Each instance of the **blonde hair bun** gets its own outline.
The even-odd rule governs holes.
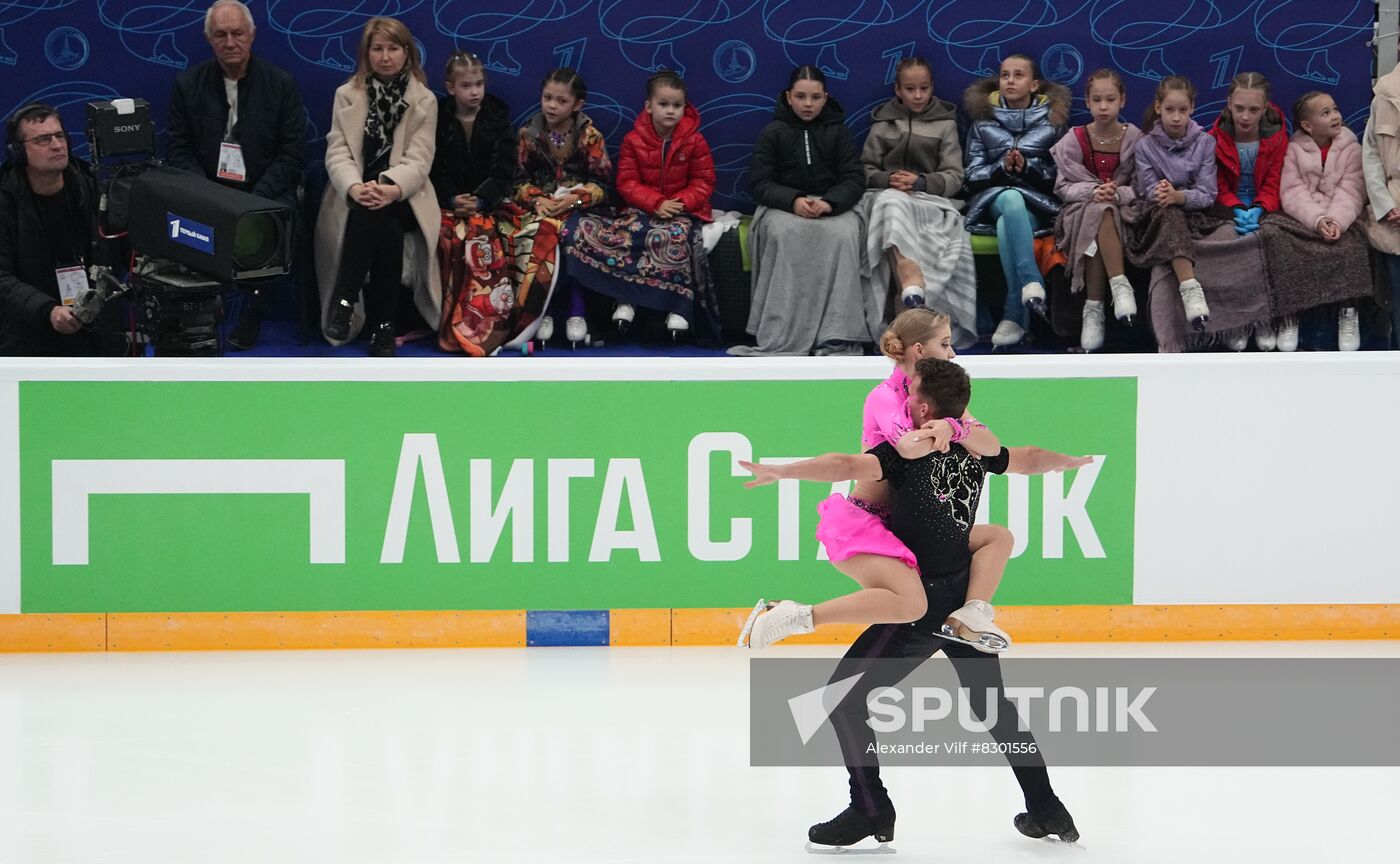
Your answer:
[[[952,326],[949,315],[926,308],[912,308],[904,311],[897,315],[880,339],[880,350],[886,357],[897,362],[902,361],[909,346],[925,343],[934,339],[940,328]]]

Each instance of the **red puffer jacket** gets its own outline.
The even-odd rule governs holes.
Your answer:
[[[1271,101],[1261,118],[1259,148],[1255,164],[1255,203],[1271,214],[1280,210],[1281,204],[1281,175],[1287,151],[1289,137],[1282,111]],[[1232,208],[1244,205],[1238,195],[1241,170],[1239,156],[1234,136],[1234,124],[1228,117],[1228,107],[1209,132],[1216,138],[1217,183],[1217,203]]]
[[[711,199],[715,184],[714,162],[708,145],[699,131],[700,117],[693,105],[687,104],[683,115],[673,132],[664,157],[662,143],[647,112],[640,112],[632,129],[624,138],[618,162],[617,188],[625,203],[651,214],[666,200],[678,197],[686,211],[704,221],[711,221]]]

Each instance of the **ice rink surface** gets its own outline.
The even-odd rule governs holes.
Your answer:
[[[841,768],[749,768],[747,655],[725,648],[537,648],[497,650],[0,655],[0,861],[5,864],[363,862],[830,862],[803,850],[807,826],[834,816],[848,801]],[[1053,768],[1052,779],[1084,836],[1077,846],[1025,839],[1010,824],[1022,801],[1007,768],[890,768],[884,774],[898,810],[896,855],[834,860],[999,864],[1003,862],[1317,862],[1393,856],[1394,804],[1400,796],[1400,768]],[[1011,656],[1398,657],[1400,642],[1022,645]],[[839,649],[787,648],[768,651],[767,656],[835,656]]]

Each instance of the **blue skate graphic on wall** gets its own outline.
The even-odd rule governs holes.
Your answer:
[[[130,54],[146,62],[182,70],[188,66],[188,57],[177,43],[175,35],[178,30],[191,29],[200,34],[201,44],[203,22],[208,4],[207,0],[169,0],[163,3],[154,3],[147,0],[98,0],[97,7],[102,23],[118,33],[122,45]]]
[[[604,35],[616,41],[624,58],[635,67],[651,73],[667,67],[685,75],[685,65],[676,54],[676,43],[709,29],[731,24],[756,7],[761,0],[598,0],[598,26]]]
[[[592,0],[434,0],[433,11],[436,29],[454,40],[454,44],[474,50],[482,55],[486,68],[493,72],[514,76],[520,75],[523,67],[513,50],[511,40],[517,40],[517,49],[525,50],[518,38],[542,25],[555,24],[577,15],[588,7]]]
[[[1108,46],[1113,67],[1128,75],[1155,81],[1174,74],[1199,61],[1189,43],[1207,32],[1243,26],[1242,20],[1258,0],[1154,0],[1149,14],[1140,0],[1097,0],[1090,12],[1090,27],[1094,42]],[[1198,82],[1204,84],[1204,77],[1196,72]]]
[[[1030,49],[1029,41],[1040,32],[1062,26],[1086,8],[1091,0],[931,0],[924,18],[928,35],[945,48],[948,58],[954,66],[975,77],[996,75],[1003,56]],[[1053,69],[1042,70],[1056,80],[1052,73],[1063,67],[1065,75],[1072,75],[1076,61],[1082,72],[1083,60],[1077,49],[1072,49],[1074,57],[1063,51],[1056,55],[1047,52],[1045,60],[1053,62]]]
[[[830,78],[843,81],[850,77],[851,69],[838,54],[839,45],[873,29],[900,21],[910,16],[923,5],[924,0],[828,0],[818,6],[806,0],[766,0],[762,12],[764,32],[781,46],[785,55],[792,65],[810,64],[818,67]],[[859,58],[858,63],[868,62],[868,58]]]
[[[1254,18],[1256,36],[1261,44],[1272,49],[1279,66],[1293,76],[1324,86],[1336,86],[1341,80],[1341,75],[1333,66],[1330,51],[1334,46],[1355,44],[1371,33],[1375,4],[1369,0],[1333,0],[1324,4],[1312,0],[1278,0],[1278,2],[1261,3]]]
[[[17,65],[20,55],[7,41],[6,32],[8,28],[25,20],[36,14],[59,9],[72,4],[76,0],[0,0],[0,64]]]
[[[318,5],[301,0],[270,0],[267,6],[268,23],[273,30],[286,34],[292,51],[301,59],[309,63],[344,72],[351,72],[355,69],[360,34],[369,18],[383,16],[401,18],[422,4],[422,0],[364,0],[343,4],[340,9],[329,3]]]

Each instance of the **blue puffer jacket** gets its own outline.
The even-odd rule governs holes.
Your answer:
[[[980,234],[995,234],[995,221],[991,214],[991,203],[1003,191],[1012,187],[1021,191],[1029,208],[1044,217],[1045,226],[1036,235],[1050,234],[1061,204],[1053,193],[1057,170],[1050,150],[1065,131],[1071,99],[1068,89],[1054,82],[1042,81],[1042,90],[1026,109],[1013,109],[1002,106],[996,78],[989,78],[972,84],[965,93],[965,106],[973,121],[966,148],[966,189],[972,194],[965,215],[968,231]],[[1025,169],[1020,175],[1007,172],[1004,166],[1005,155],[1012,149],[1019,149],[1025,159]]]

